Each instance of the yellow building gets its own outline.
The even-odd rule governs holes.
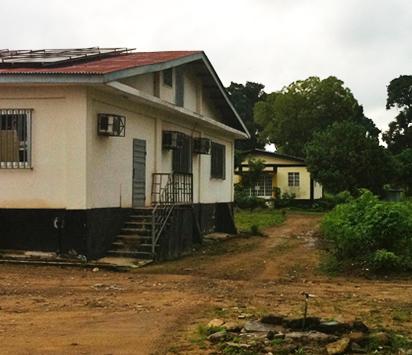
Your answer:
[[[304,159],[296,157],[280,154],[259,149],[254,149],[256,150],[244,152],[243,156],[243,160],[240,166],[235,172],[235,181],[239,182],[243,173],[249,170],[248,163],[249,158],[253,158],[263,160],[265,164],[264,171],[257,184],[248,191],[250,195],[268,199],[275,198],[275,192],[276,188],[280,189],[281,196],[286,193],[295,195],[295,199],[301,202],[309,202],[323,197],[323,189],[321,185],[317,183],[311,178],[306,166]]]

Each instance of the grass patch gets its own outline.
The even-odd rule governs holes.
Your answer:
[[[281,224],[284,222],[284,217],[281,212],[281,211],[268,208],[269,209],[257,209],[252,211],[246,210],[236,209],[235,214],[235,219],[236,225],[239,231],[248,232],[252,230],[256,230],[261,231],[269,227]]]
[[[394,321],[401,322],[409,322],[411,319],[412,318],[411,313],[402,309],[395,309],[391,314],[391,316]]]
[[[328,276],[337,276],[341,275],[344,269],[344,263],[336,258],[336,257],[328,252],[323,252],[321,255],[319,264],[318,265],[317,270],[320,274]]]

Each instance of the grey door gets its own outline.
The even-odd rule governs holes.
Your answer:
[[[145,183],[146,171],[145,167],[146,159],[146,140],[133,139],[133,199],[132,203],[133,207],[145,207]]]

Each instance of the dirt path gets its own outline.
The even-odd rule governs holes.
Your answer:
[[[315,274],[320,253],[315,246],[320,216],[289,215],[285,223],[267,231],[269,237],[236,238],[207,245],[193,255],[177,261],[155,265],[127,273],[118,273],[71,268],[41,267],[0,264],[0,354],[37,355],[57,354],[144,355],[187,354],[195,355],[207,354],[211,351],[200,349],[197,343],[190,341],[198,324],[206,323],[215,316],[235,321],[241,313],[259,315],[268,313],[301,317],[303,300],[299,292],[304,290],[317,295],[309,307],[309,315],[346,320],[360,318],[372,327],[380,326],[412,333],[410,294],[412,290],[412,283],[409,279],[397,280],[370,280],[351,278],[330,278]],[[394,312],[401,312],[409,318],[401,322],[394,319]]]

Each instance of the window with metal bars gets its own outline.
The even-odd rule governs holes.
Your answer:
[[[31,156],[31,129],[32,109],[0,109],[0,169],[13,169],[30,168],[32,167]]]
[[[225,180],[225,146],[217,143],[212,142],[211,153],[211,176],[212,178],[221,179]]]
[[[291,187],[299,187],[300,185],[300,176],[298,172],[289,172],[288,175],[288,186]]]

